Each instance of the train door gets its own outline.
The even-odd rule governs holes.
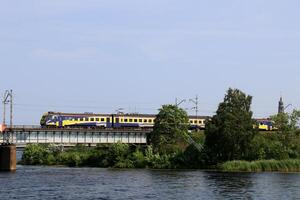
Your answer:
[[[60,114],[58,117],[59,127],[62,127],[63,125],[63,118]]]
[[[116,117],[115,120],[115,127],[120,127],[119,121],[119,117]]]
[[[111,126],[110,117],[107,117],[106,120],[107,126],[106,127],[110,128]]]

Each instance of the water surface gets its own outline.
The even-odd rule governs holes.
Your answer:
[[[136,169],[130,170],[86,168],[49,167],[17,166],[18,170],[14,173],[0,173],[0,188],[1,200],[8,199],[77,199],[113,199],[182,199],[186,200],[191,199],[300,199],[300,174],[296,173],[221,173],[197,170],[185,170],[181,171],[169,170],[158,170]]]

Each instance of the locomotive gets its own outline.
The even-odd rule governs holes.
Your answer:
[[[46,112],[42,117],[40,123],[42,127],[55,127],[60,128],[64,127],[83,128],[127,128],[125,127],[132,128],[153,128],[156,115],[148,114],[125,114],[121,113],[117,114],[104,114],[82,113],[72,113],[50,112]],[[190,129],[205,129],[205,121],[210,118],[206,116],[189,116],[189,121]]]

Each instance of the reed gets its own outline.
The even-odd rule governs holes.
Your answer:
[[[285,172],[300,172],[300,159],[287,159],[285,160],[267,160],[247,161],[228,161],[220,165],[219,166],[220,170],[228,172],[270,172],[274,171]]]

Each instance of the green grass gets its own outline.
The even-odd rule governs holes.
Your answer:
[[[230,172],[270,172],[274,171],[285,172],[300,172],[300,159],[289,159],[285,160],[262,160],[247,162],[249,161],[229,161],[222,164],[218,167],[223,171]]]

